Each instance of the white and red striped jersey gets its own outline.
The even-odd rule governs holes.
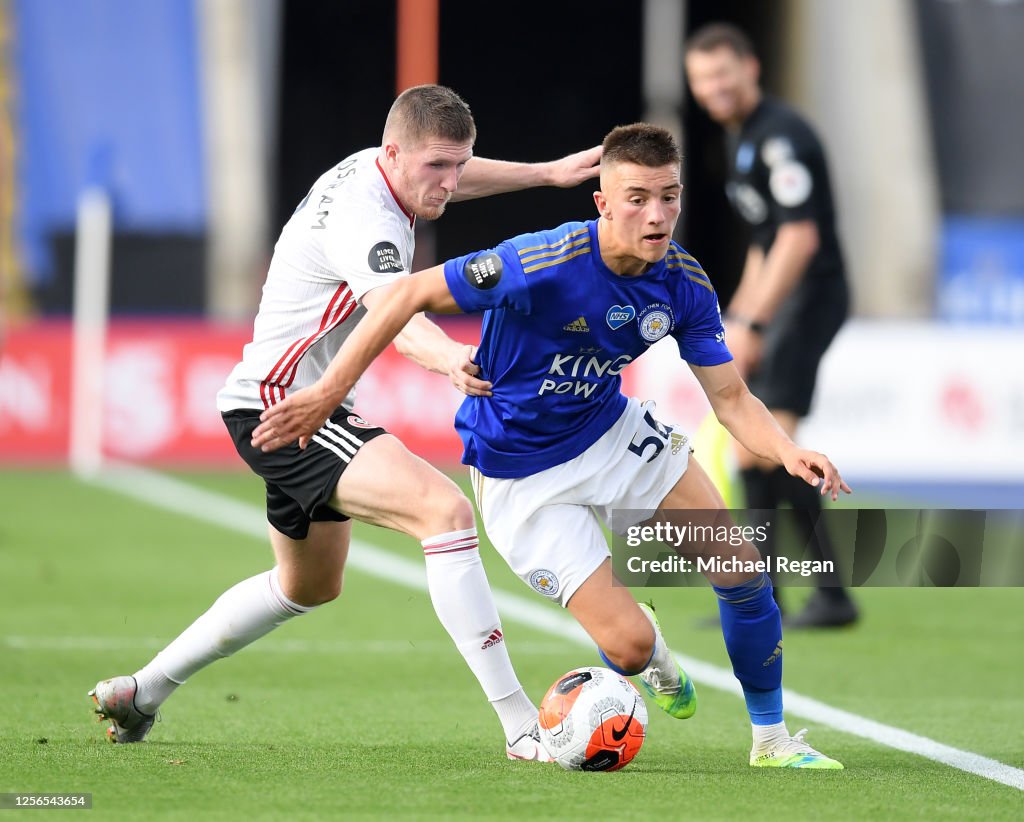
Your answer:
[[[217,396],[217,410],[264,409],[282,400],[288,394],[317,381],[365,311],[359,303],[364,293],[410,272],[414,248],[414,219],[399,202],[377,160],[379,149],[373,148],[354,153],[318,179],[285,226],[276,245],[255,322],[252,341],[244,347],[242,358]],[[354,391],[344,402],[350,408],[354,400]]]

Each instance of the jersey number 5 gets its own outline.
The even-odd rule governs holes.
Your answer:
[[[638,443],[637,439],[644,432],[638,432],[627,447],[629,451],[642,458],[647,448],[653,446],[655,451],[646,459],[649,464],[661,453],[667,442],[669,433],[673,430],[671,426],[667,427],[653,418],[650,411],[645,411],[644,420],[650,428],[657,432],[657,435],[651,434]]]

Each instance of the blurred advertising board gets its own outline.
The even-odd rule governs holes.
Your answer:
[[[1024,481],[1024,329],[981,325],[866,321],[847,324],[825,357],[819,376],[817,400],[800,434],[803,441],[835,458],[846,475],[886,479],[907,478],[952,481]]]
[[[941,262],[937,283],[937,313],[940,318],[953,322],[986,323],[1015,326],[1024,334],[1024,219],[947,217],[943,221]]]
[[[225,326],[197,321],[114,321],[108,337],[104,392],[104,453],[112,458],[171,466],[241,466],[215,406],[215,396],[252,333],[249,326]],[[71,330],[69,322],[46,321],[11,329],[0,351],[0,383],[8,389],[0,394],[0,463],[60,463],[67,457],[69,439]],[[390,347],[360,382],[358,408],[363,415],[398,435],[412,450],[431,461],[457,464],[462,448],[451,424],[460,396],[444,376],[424,371],[399,355]],[[451,333],[461,340],[476,341],[480,323],[471,320],[453,325]]]
[[[1007,328],[919,323],[852,322],[845,327],[822,363],[815,405],[800,431],[801,442],[829,454],[848,477],[974,481],[1024,480],[1024,345],[1024,333]],[[105,452],[112,457],[161,465],[241,467],[214,406],[214,397],[250,335],[248,327],[177,321],[117,322],[111,327],[106,365]],[[0,461],[8,463],[60,463],[68,449],[70,328],[66,323],[44,322],[11,331],[0,359]],[[461,397],[444,376],[424,371],[399,355],[389,347],[360,384],[357,408],[364,417],[389,429],[426,460],[448,466],[458,464],[462,448],[451,424]],[[669,339],[623,372],[626,393],[658,401],[657,418],[695,433],[710,409],[706,398]],[[466,319],[444,322],[451,337],[475,342],[480,324]]]
[[[820,366],[814,404],[797,437],[802,444],[828,454],[848,478],[969,482],[1024,480],[1024,359],[1024,330],[986,325],[951,325],[943,323],[850,321],[841,331]],[[670,340],[658,343],[648,356],[626,370],[634,394],[658,401],[657,418],[696,433],[710,407],[695,379],[680,362],[676,345]]]

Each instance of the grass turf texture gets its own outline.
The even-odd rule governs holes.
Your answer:
[[[232,584],[271,565],[268,544],[142,505],[56,472],[0,472],[0,677],[6,709],[0,716],[0,791],[91,792],[96,817],[315,818],[330,816],[649,818],[653,813],[702,819],[780,815],[790,819],[907,818],[1020,818],[1021,791],[790,716],[791,731],[810,724],[809,742],[847,764],[846,772],[778,772],[748,768],[749,727],[737,697],[701,687],[696,718],[680,723],[652,709],[648,740],[636,761],[618,774],[563,773],[558,767],[505,761],[499,725],[473,679],[433,616],[427,595],[352,570],[341,599],[199,674],[167,703],[148,743],[112,747],[91,717],[86,691],[100,678],[134,671]],[[866,617],[855,630],[820,634],[790,632],[786,641],[786,686],[826,703],[1024,768],[1024,697],[1019,691],[1024,590],[867,590],[857,592]],[[556,676],[574,666],[597,663],[596,654],[577,644],[521,627],[507,614],[503,623],[518,673],[536,700]],[[720,632],[693,627],[715,605],[707,589],[652,591],[668,641],[679,651],[726,667]],[[258,505],[263,498],[259,481],[244,474],[184,476],[190,483]],[[538,600],[487,547],[484,552],[493,586]],[[359,526],[357,536],[415,560],[419,549],[411,539]]]

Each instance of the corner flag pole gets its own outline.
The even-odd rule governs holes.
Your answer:
[[[96,476],[102,465],[104,366],[109,307],[111,224],[111,205],[108,193],[98,185],[84,190],[79,197],[77,215],[73,299],[71,394],[69,413],[69,460],[72,471],[80,476]]]

